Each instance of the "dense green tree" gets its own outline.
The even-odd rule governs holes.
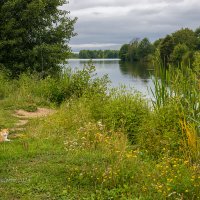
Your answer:
[[[200,27],[199,27],[195,30],[195,34],[197,38],[197,42],[196,49],[199,50],[200,50]]]
[[[89,57],[87,50],[81,50],[79,53],[79,58],[83,58],[84,59]]]
[[[60,64],[64,63],[69,54],[70,48],[69,50],[68,43],[70,38],[74,36],[73,27],[76,19],[69,19],[67,11],[61,10],[61,6],[68,2],[64,0],[1,0],[0,3],[0,66],[10,71],[12,76],[16,76],[23,72],[28,71],[26,70],[33,71],[42,72],[46,74],[54,74],[62,68]]]
[[[119,56],[122,61],[126,61],[128,57],[129,44],[125,44],[120,48],[119,55]]]
[[[168,35],[162,40],[162,41],[160,45],[160,56],[162,61],[165,66],[169,63],[170,59],[170,56],[173,51],[175,44],[174,46],[174,41],[172,36]]]
[[[194,50],[196,48],[197,42],[197,38],[195,32],[193,30],[186,28],[184,29],[182,29],[177,31],[173,33],[172,34],[172,35],[174,42],[175,45],[181,44],[185,44],[190,50]]]
[[[154,41],[153,45],[155,49],[156,48],[160,48],[159,47],[163,40],[162,38],[157,39],[159,40]]]
[[[138,61],[139,59],[138,50],[139,42],[140,41],[136,40],[132,42],[129,47],[128,52],[128,60],[133,62],[134,61]]]
[[[200,27],[194,31],[188,28],[181,29],[171,34],[166,36],[165,38],[161,38],[157,40],[152,44],[150,42],[147,37],[140,41],[138,39],[132,40],[130,44],[123,45],[120,51],[120,57],[122,61],[148,61],[153,59],[156,60],[161,60],[163,65],[166,66],[171,63],[176,65],[180,63],[191,66],[194,59],[194,55],[195,51],[200,51]]]
[[[149,38],[144,38],[144,39],[140,41],[138,40],[134,40],[130,43],[132,44],[124,44],[121,48],[119,53],[119,57],[120,57],[122,61],[132,61],[130,62],[138,61],[142,61],[146,60],[148,56],[152,53],[154,48],[153,46],[148,39]]]
[[[119,56],[119,51],[117,50],[80,50],[79,54],[79,58],[86,59],[104,58],[118,58]]]
[[[180,62],[184,61],[183,60],[184,55],[188,52],[189,52],[189,48],[185,45],[187,44],[179,44],[177,45],[176,45],[171,55],[171,61],[177,65],[182,63]]]
[[[153,46],[148,39],[149,38],[145,38],[139,43],[138,47],[138,51],[137,49],[138,53],[138,57],[141,59],[143,59],[147,58],[147,56],[151,54],[152,52],[153,54]]]

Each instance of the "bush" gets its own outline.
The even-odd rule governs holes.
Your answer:
[[[94,100],[93,103],[90,103],[92,112],[96,120],[102,120],[103,123],[110,129],[118,130],[120,129],[124,131],[125,132],[132,143],[135,143],[135,136],[140,133],[140,128],[142,124],[148,117],[150,110],[146,101],[142,98],[140,94],[136,93],[137,94],[132,94],[128,92],[126,92],[114,90],[110,95],[109,97],[100,98]]]
[[[161,158],[166,151],[167,151],[169,155],[178,154],[179,154],[180,147],[183,136],[181,130],[181,125],[180,123],[181,115],[178,111],[175,103],[171,103],[171,104],[166,105],[161,108],[158,110],[154,110],[149,116],[141,125],[140,130],[140,134],[137,134],[137,143],[141,149],[146,150],[149,154],[155,158],[159,157],[160,156]]]

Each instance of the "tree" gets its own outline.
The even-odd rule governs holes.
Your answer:
[[[119,53],[119,57],[122,61],[126,61],[127,59],[128,54],[129,44],[124,44],[120,49]]]
[[[61,6],[67,2],[64,0],[1,0],[0,5],[0,66],[10,71],[12,76],[18,76],[19,74],[28,70],[32,72],[33,71],[41,72],[47,74],[54,74],[61,70],[61,64],[64,64],[69,55],[70,49],[68,45],[70,38],[74,36],[74,28],[73,28],[76,18],[71,20],[68,16],[69,12],[61,10]]]
[[[182,44],[188,45],[187,46],[190,50],[194,50],[196,48],[197,42],[197,38],[194,31],[190,29],[186,28],[184,29],[182,29],[177,31],[172,34],[172,36],[174,40],[175,45]]]
[[[163,40],[164,39],[160,38],[158,39],[155,41],[154,41],[153,45],[156,50],[157,47],[158,49],[160,45]]]
[[[165,66],[169,63],[170,59],[169,59],[171,54],[173,51],[175,44],[174,46],[174,41],[172,36],[168,35],[162,40],[162,41],[160,45],[160,53],[161,59],[163,63]]]
[[[149,40],[147,39],[149,38],[145,38],[139,43],[138,48],[138,57],[143,60],[144,59],[150,54],[153,52],[153,47]]]
[[[200,27],[199,27],[195,30],[195,34],[197,38],[197,45],[196,49],[199,50],[200,50]]]
[[[177,45],[176,45],[171,55],[171,61],[177,65],[182,63],[181,62],[183,61],[184,54],[185,56],[188,51],[189,53],[189,48],[184,44],[179,44]]]

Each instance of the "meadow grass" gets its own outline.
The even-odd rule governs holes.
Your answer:
[[[172,199],[198,199],[200,195],[200,180],[199,151],[197,125],[188,120],[187,116],[194,117],[192,110],[188,112],[184,102],[180,101],[178,93],[165,101],[157,101],[162,103],[153,110],[140,94],[132,94],[122,91],[107,92],[107,79],[91,79],[91,75],[94,71],[93,67],[73,73],[69,72],[59,79],[54,79],[50,77],[41,80],[35,75],[23,75],[17,80],[9,80],[2,74],[1,79],[1,90],[0,110],[1,128],[12,127],[17,120],[12,114],[14,110],[20,108],[31,111],[40,106],[53,107],[56,111],[52,116],[30,120],[23,133],[25,137],[15,139],[8,143],[0,143],[0,199],[65,199],[69,200],[84,199],[133,199],[137,200]]]

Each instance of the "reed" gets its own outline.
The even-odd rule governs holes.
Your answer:
[[[199,75],[196,70],[191,69],[190,67],[181,65],[181,66],[176,68],[170,65],[168,69],[161,67],[156,68],[156,75],[154,80],[154,90],[155,91],[151,90],[153,94],[154,98],[153,104],[155,109],[163,106],[171,101],[175,101],[179,108],[179,112],[183,114],[188,122],[195,123],[195,129],[199,132],[200,110],[200,105],[199,101],[200,97],[199,79]]]

